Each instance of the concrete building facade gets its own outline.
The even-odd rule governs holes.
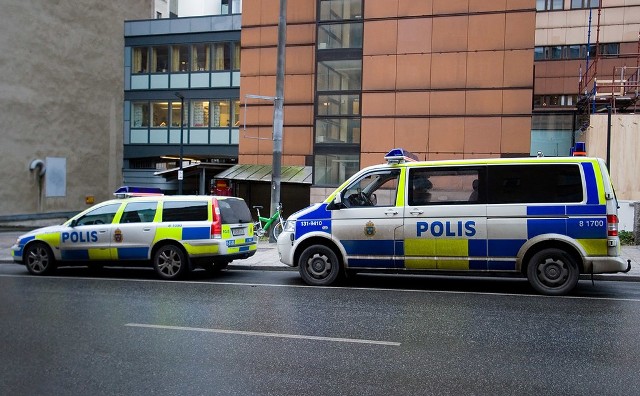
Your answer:
[[[4,0],[0,17],[0,64],[5,72],[0,75],[1,138],[0,151],[0,215],[5,218],[19,215],[83,210],[90,202],[108,199],[122,181],[122,107],[124,90],[122,72],[124,39],[122,33],[123,22],[130,19],[147,18],[152,14],[153,0],[129,2],[124,0],[38,1]]]

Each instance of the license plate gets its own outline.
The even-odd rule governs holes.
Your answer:
[[[231,228],[232,236],[239,236],[244,235],[245,231],[244,232],[244,228]]]

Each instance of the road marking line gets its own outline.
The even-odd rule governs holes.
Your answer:
[[[157,325],[151,324],[128,323],[124,326],[132,327],[175,330],[192,331],[225,334],[256,336],[280,338],[300,339],[322,341],[337,342],[354,343],[389,346],[399,346],[402,344],[398,342],[383,341],[360,339],[340,338],[302,335],[273,333],[257,332],[243,331],[220,329],[200,328],[176,326]]]

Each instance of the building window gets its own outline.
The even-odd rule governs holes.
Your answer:
[[[318,95],[318,100],[316,104],[317,110],[317,114],[320,116],[347,116],[360,115],[359,95]]]
[[[235,14],[240,14],[242,11],[242,0],[232,0],[232,13]]]
[[[571,0],[571,9],[595,8],[599,7],[599,0]]]
[[[230,52],[229,43],[217,43],[213,44],[213,49],[212,70],[217,71],[230,70]]]
[[[229,0],[221,0],[220,5],[221,3],[220,14],[223,15],[229,14]]]
[[[209,70],[210,60],[210,44],[195,44],[191,46],[192,50],[192,71],[205,71]]]
[[[362,48],[363,27],[363,23],[344,23],[340,24],[334,24],[320,25],[318,29],[318,36],[317,45],[319,50],[326,49],[357,48]]]
[[[333,118],[316,119],[316,143],[335,143],[360,144],[360,129],[361,119]]]
[[[239,127],[240,123],[240,101],[238,100],[234,100],[233,102],[234,106],[233,111],[233,126],[235,127]]]
[[[233,60],[232,69],[235,70],[240,70],[241,62],[241,49],[240,42],[234,42],[232,43],[233,49]]]
[[[319,20],[324,21],[343,20],[358,19],[362,19],[362,0],[320,0],[320,5]]]
[[[133,50],[132,69],[132,73],[137,74],[144,73],[148,73],[149,67],[149,47],[134,47]]]
[[[194,100],[196,101],[191,101],[191,121],[190,126],[195,127],[209,127],[209,101]]]
[[[564,9],[563,8],[563,4],[564,0],[536,0],[536,10],[539,11],[560,10]]]
[[[156,73],[160,73],[167,72],[168,66],[169,54],[168,56],[169,48],[166,46],[161,46],[157,47],[152,47],[151,67],[151,71]]]
[[[171,126],[174,127],[180,127],[181,123],[183,119],[186,119],[181,112],[182,108],[182,103],[179,101],[174,101],[176,102],[171,102]]]
[[[217,100],[212,102],[212,112],[211,117],[212,127],[226,127],[230,126],[230,119],[231,121],[230,112],[230,102],[225,100]]]
[[[359,169],[359,154],[346,154],[342,155],[338,154],[330,154],[328,155],[316,154],[314,164],[314,183],[317,185],[322,185],[333,186],[341,184],[349,177],[356,173]]]
[[[596,55],[596,45],[592,44],[588,46],[585,44],[574,44],[576,45],[534,47],[534,60],[549,60],[572,59],[584,59],[588,56],[591,58]],[[620,43],[607,43],[599,45],[599,55],[620,55]]]
[[[151,116],[152,122],[152,127],[156,127],[165,128],[168,126],[169,118],[169,106],[168,102],[151,102],[151,108],[152,112]]]
[[[185,72],[189,71],[189,47],[185,45],[175,45],[171,47],[172,49],[172,53],[171,72]]]
[[[318,62],[317,77],[317,91],[340,91],[361,90],[362,68],[362,60],[347,60],[325,61]]]
[[[577,95],[559,95],[534,95],[534,108],[554,107],[565,106],[573,106],[577,104]]]
[[[134,128],[143,127],[149,127],[149,102],[132,102],[132,125]]]

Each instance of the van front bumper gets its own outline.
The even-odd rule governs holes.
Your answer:
[[[279,235],[277,242],[277,247],[280,261],[285,264],[292,267],[296,266],[296,263],[294,263],[294,252],[293,244],[292,240],[294,240],[294,233],[285,231]]]

